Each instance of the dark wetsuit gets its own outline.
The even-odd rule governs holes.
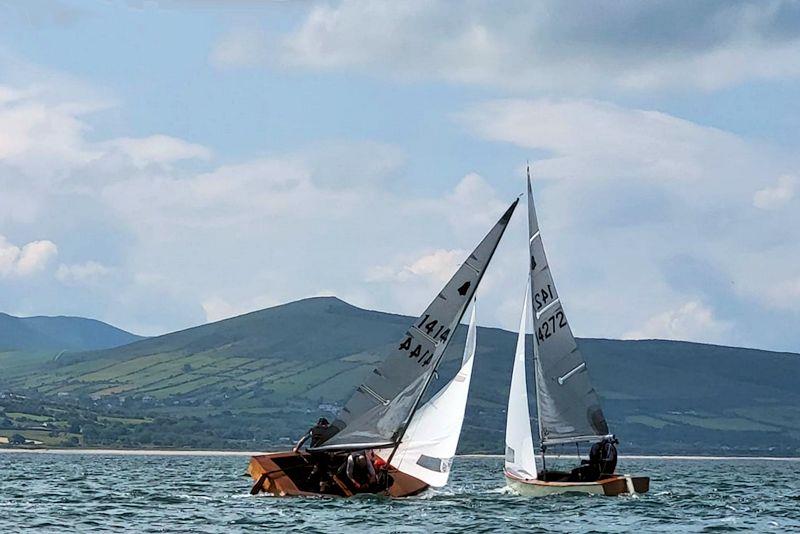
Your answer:
[[[604,439],[592,445],[590,451],[588,460],[583,460],[581,466],[573,470],[571,474],[571,480],[579,482],[587,482],[599,480],[602,475],[606,475],[613,474],[617,463],[617,451],[612,439]]]
[[[615,470],[617,462],[617,449],[612,441],[607,439],[594,444],[590,450],[589,460],[591,465],[595,467],[598,479],[601,474],[613,474]]]
[[[316,452],[310,451],[310,460],[314,465],[309,474],[308,478],[308,482],[315,485],[318,485],[321,492],[325,492],[328,488],[330,475],[329,473],[330,457],[329,453],[325,452]],[[318,446],[325,442],[334,432],[333,428],[329,425],[324,425],[318,423],[309,430],[298,442],[295,449],[299,450],[307,440],[311,448]]]

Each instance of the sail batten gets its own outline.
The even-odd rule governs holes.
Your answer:
[[[610,433],[597,395],[590,381],[586,364],[572,332],[555,285],[546,255],[535,210],[530,179],[528,179],[529,250],[530,260],[530,288],[533,307],[535,381],[540,444],[545,448],[550,445],[595,440]]]
[[[423,314],[408,329],[402,339],[395,344],[383,362],[368,374],[347,402],[332,425],[336,432],[327,441],[311,450],[330,450],[360,448],[373,448],[373,443],[388,443],[396,445],[400,442],[441,359],[488,266],[519,200],[512,204],[429,305]]]

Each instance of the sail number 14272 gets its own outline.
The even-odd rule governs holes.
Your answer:
[[[557,330],[567,326],[567,321],[563,311],[564,310],[558,309],[554,314],[549,317],[544,319],[538,328],[536,336],[540,344],[555,334]]]

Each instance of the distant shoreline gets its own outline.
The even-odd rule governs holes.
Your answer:
[[[150,456],[197,456],[242,457],[266,454],[269,452],[205,450],[135,449],[104,449],[82,448],[38,448],[34,449],[20,448],[0,448],[0,454],[11,454],[15,453],[40,454],[89,455]],[[800,461],[800,457],[744,456],[714,456],[692,455],[621,455],[619,459],[648,460],[683,460],[700,461],[704,460],[715,461]],[[461,454],[457,457],[468,458],[503,458],[502,454]],[[569,458],[570,454],[547,456],[556,459],[560,457]]]

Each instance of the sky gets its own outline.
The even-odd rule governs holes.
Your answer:
[[[540,225],[551,268],[574,332],[581,337],[676,339],[800,352],[800,2],[673,1],[337,2],[178,1],[0,2],[0,311],[16,315],[75,315],[96,318],[139,334],[155,335],[310,296],[333,295],[365,308],[418,315],[510,203],[523,192],[526,161],[530,160]],[[480,324],[516,328],[527,275],[525,217],[517,212],[477,295]]]

